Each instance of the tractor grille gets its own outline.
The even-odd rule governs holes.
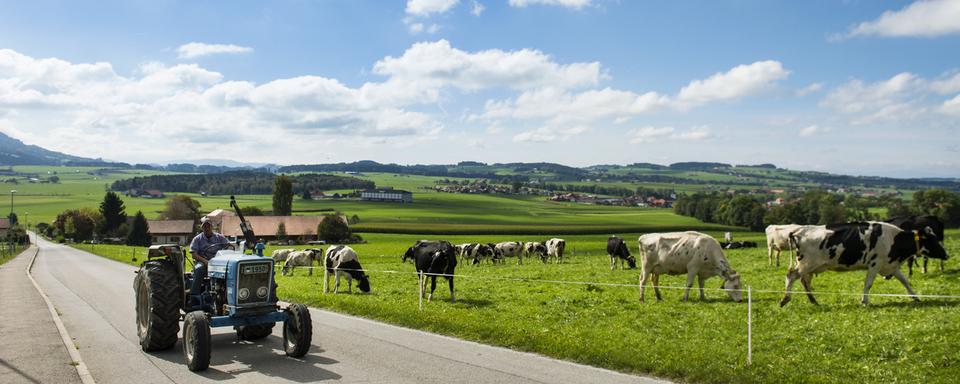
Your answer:
[[[263,262],[249,262],[238,264],[239,275],[237,281],[237,305],[269,302],[270,298],[270,286],[273,273],[270,260]]]

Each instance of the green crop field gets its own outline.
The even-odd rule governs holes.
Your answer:
[[[709,290],[706,301],[681,302],[682,289],[664,289],[664,300],[658,303],[650,291],[646,302],[638,302],[638,270],[610,270],[605,250],[605,236],[589,235],[567,236],[569,260],[560,266],[527,259],[522,266],[510,258],[505,265],[457,266],[456,302],[450,303],[445,281],[439,278],[436,294],[422,312],[418,310],[417,281],[412,264],[399,262],[404,250],[425,235],[366,234],[367,244],[354,245],[371,280],[372,294],[322,294],[322,274],[319,270],[311,277],[302,268],[290,276],[277,276],[281,299],[429,331],[631,373],[647,374],[692,382],[899,382],[954,383],[960,375],[959,301],[955,299],[924,299],[917,305],[902,297],[872,297],[870,306],[859,305],[865,272],[823,273],[812,280],[820,305],[814,306],[800,293],[785,309],[777,306],[782,294],[761,291],[782,291],[786,266],[768,267],[765,248],[726,251],[730,263],[742,276],[743,282],[754,290],[753,299],[753,365],[746,366],[747,304],[732,302],[724,291]],[[932,268],[928,274],[916,273],[910,282],[919,294],[960,295],[960,267],[951,259],[944,273]],[[545,240],[539,236],[476,235],[442,237],[454,243]],[[82,245],[78,246],[132,264],[130,247]],[[871,293],[905,294],[898,281],[877,279]],[[949,254],[960,252],[960,231],[950,230],[946,244]],[[663,276],[660,283],[674,288],[684,285],[684,276]],[[734,233],[736,239],[764,242],[761,233]],[[637,233],[621,234],[635,250]],[[721,281],[717,278],[708,280],[706,287],[716,289]]]

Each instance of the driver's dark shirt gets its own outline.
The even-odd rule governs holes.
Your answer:
[[[221,234],[214,232],[209,238],[205,236],[205,234],[201,232],[192,239],[190,249],[191,252],[196,255],[207,247],[213,244],[229,244],[229,241]],[[216,255],[200,255],[205,258],[209,258]]]

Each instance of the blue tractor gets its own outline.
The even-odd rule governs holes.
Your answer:
[[[283,309],[278,304],[274,274],[274,259],[244,254],[243,250],[256,242],[253,232],[244,218],[232,195],[231,204],[239,216],[246,245],[235,251],[230,244],[216,244],[203,252],[214,256],[208,262],[208,276],[204,283],[205,289],[201,294],[191,295],[188,291],[194,277],[185,252],[179,245],[154,245],[149,248],[147,260],[142,263],[134,280],[134,289],[136,294],[137,330],[142,350],[147,352],[165,350],[174,346],[177,340],[181,321],[183,321],[183,348],[188,367],[192,371],[204,370],[209,366],[211,350],[210,327],[233,326],[239,340],[261,340],[272,333],[275,323],[283,322],[283,345],[286,355],[299,358],[305,355],[311,346],[312,326],[309,309],[301,304],[291,304]]]

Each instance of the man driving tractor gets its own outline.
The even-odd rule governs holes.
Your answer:
[[[233,247],[226,237],[219,233],[214,232],[210,219],[204,216],[201,220],[201,228],[202,232],[195,236],[191,241],[190,250],[193,258],[196,262],[193,272],[193,278],[190,291],[191,295],[199,295],[202,291],[202,282],[207,276],[207,264],[210,259],[216,256],[216,252],[227,247]]]

